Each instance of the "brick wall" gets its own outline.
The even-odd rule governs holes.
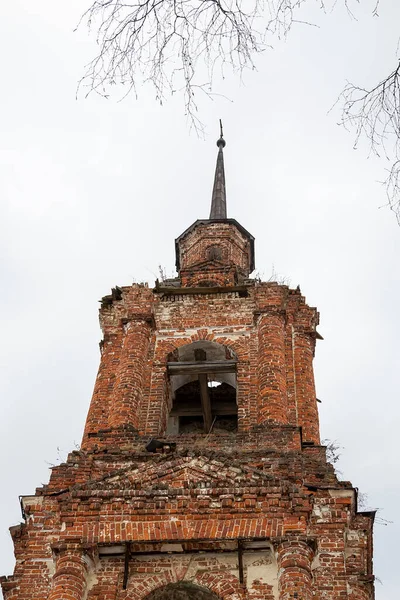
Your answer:
[[[179,279],[160,283],[154,290],[139,284],[115,289],[101,301],[100,322],[103,334],[100,363],[80,451],[71,452],[65,463],[52,469],[50,482],[22,501],[24,523],[11,529],[17,562],[13,576],[1,579],[5,600],[173,600],[241,600],[373,600],[374,594],[372,567],[372,539],[373,513],[358,513],[357,494],[349,482],[339,482],[319,440],[318,413],[312,365],[319,317],[317,310],[307,305],[299,289],[247,279],[253,262],[252,238],[239,225],[229,222],[196,223],[177,242],[180,267]],[[169,364],[194,344],[235,364],[237,429],[167,435],[167,425],[174,395]],[[148,441],[157,437],[158,449],[149,452]]]
[[[187,286],[195,286],[204,282],[213,283],[217,285],[234,285],[248,277],[252,269],[251,245],[248,234],[244,234],[235,224],[228,222],[201,222],[194,225],[178,239],[177,249],[182,285]]]
[[[154,291],[136,284],[129,288],[122,288],[122,298],[102,308],[100,317],[104,335],[100,367],[85,430],[83,448],[91,448],[92,442],[88,436],[118,425],[129,424],[145,435],[158,436],[164,434],[168,413],[168,378],[166,366],[168,355],[176,349],[200,340],[212,341],[227,347],[237,356],[237,395],[239,431],[248,431],[259,423],[278,423],[302,426],[303,441],[319,443],[318,415],[312,364],[318,319],[317,311],[307,306],[300,292],[272,283],[256,283],[246,285],[246,296],[239,292],[219,292],[183,294],[174,289],[168,293]]]
[[[294,478],[281,473],[275,478],[268,469],[242,467],[243,461],[226,460],[222,463],[216,459],[192,452],[190,456],[158,455],[141,462],[139,453],[127,453],[124,467],[117,454],[113,457],[74,452],[67,463],[55,469],[59,475],[69,467],[77,473],[85,470],[85,462],[107,461],[108,477],[97,464],[86,483],[72,485],[62,491],[38,490],[40,495],[22,500],[27,523],[12,529],[17,561],[14,577],[2,582],[6,599],[60,598],[145,598],[151,592],[172,583],[186,582],[211,591],[219,597],[268,598],[307,598],[372,598],[370,553],[371,519],[369,514],[357,513],[355,494],[349,483],[338,484],[330,468],[317,485],[295,483],[301,476],[301,465]],[[128,569],[124,557],[125,543],[130,541]],[[240,562],[237,544],[238,539],[245,540]],[[273,458],[264,457],[265,467],[270,466]],[[320,455],[319,468],[322,476],[323,461]],[[303,478],[309,466],[303,465]]]

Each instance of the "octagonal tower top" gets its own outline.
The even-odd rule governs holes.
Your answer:
[[[220,121],[220,136],[217,141],[218,151],[209,219],[197,220],[175,240],[176,252],[176,267],[183,286],[224,286],[241,284],[255,268],[254,257],[254,237],[240,224],[234,219],[227,218],[226,188],[223,150],[226,145],[223,135],[222,126]]]

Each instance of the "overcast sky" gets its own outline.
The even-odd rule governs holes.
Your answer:
[[[273,270],[301,287],[309,304],[320,309],[322,342],[318,341],[315,368],[322,437],[337,441],[343,447],[339,470],[367,496],[367,507],[380,509],[375,530],[375,565],[377,600],[398,600],[399,480],[399,424],[398,379],[399,365],[400,230],[392,213],[384,207],[385,193],[380,185],[386,164],[353,149],[353,136],[338,126],[339,111],[328,112],[347,79],[368,86],[395,67],[400,7],[398,0],[382,1],[379,19],[371,17],[372,0],[355,9],[359,21],[351,20],[341,8],[326,16],[317,9],[303,13],[321,27],[296,26],[286,43],[280,43],[257,59],[258,72],[247,72],[242,83],[229,76],[215,88],[229,99],[200,100],[201,117],[206,127],[205,140],[190,134],[178,94],[162,107],[156,103],[152,89],[141,89],[138,101],[131,97],[120,103],[94,96],[75,100],[76,84],[95,48],[85,29],[72,33],[86,0],[71,0],[62,3],[51,0],[15,0],[3,5],[0,32],[2,65],[0,177],[1,377],[1,449],[0,574],[12,574],[14,561],[8,527],[21,521],[18,494],[30,494],[49,478],[49,463],[57,463],[80,442],[99,360],[98,300],[114,286],[157,279],[159,265],[174,274],[174,240],[194,219],[208,217],[216,153],[218,118],[223,117],[227,145],[225,151],[229,216],[241,222],[256,238],[256,270],[267,280]]]

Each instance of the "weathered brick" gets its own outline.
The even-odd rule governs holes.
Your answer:
[[[5,600],[115,600],[224,599],[281,600],[374,599],[372,568],[372,513],[358,513],[355,491],[349,482],[339,482],[319,440],[318,414],[312,365],[319,318],[317,310],[307,305],[301,292],[276,283],[248,279],[254,260],[253,238],[233,219],[197,221],[176,242],[179,277],[157,284],[154,289],[141,284],[115,289],[101,301],[100,320],[103,335],[100,364],[80,450],[72,452],[65,463],[52,469],[50,482],[22,501],[26,523],[10,529],[15,548],[16,564],[13,576],[1,580]],[[175,392],[167,363],[175,364],[195,348],[236,365],[236,372],[225,379],[236,386],[237,428],[218,428],[218,421],[208,433],[193,428],[186,433],[166,433]],[[160,442],[154,453],[145,450],[151,437]]]

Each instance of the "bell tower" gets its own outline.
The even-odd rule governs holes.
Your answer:
[[[374,513],[357,510],[357,490],[348,482],[339,481],[321,443],[313,369],[319,313],[307,304],[299,289],[250,278],[254,267],[254,238],[241,224],[227,215],[224,157],[225,142],[221,128],[209,219],[197,220],[175,240],[177,277],[158,282],[151,289],[145,284],[117,287],[101,300],[100,323],[103,334],[99,367],[80,450],[70,453],[65,463],[53,468],[49,483],[21,499],[23,523],[10,529],[15,548],[16,564],[14,574],[1,579],[5,600],[262,600],[374,600],[372,565],[372,533]]]

